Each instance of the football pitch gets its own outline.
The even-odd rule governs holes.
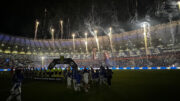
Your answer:
[[[58,81],[50,81],[24,80],[22,87],[22,101],[152,101],[156,100],[163,101],[180,101],[180,70],[126,70],[116,71],[115,69],[113,76],[112,82],[112,86],[110,88],[106,86],[99,86],[93,87],[91,84],[91,88],[90,88],[88,93],[83,92],[85,91],[78,92],[74,92],[73,89],[67,89],[67,88],[64,82]],[[8,97],[11,86],[10,80],[0,80],[0,101],[4,101]]]

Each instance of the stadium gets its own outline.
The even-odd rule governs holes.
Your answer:
[[[73,100],[77,101],[81,101],[85,100],[90,101],[98,100],[101,101],[118,100],[127,101],[131,100],[136,101],[141,100],[145,101],[154,100],[164,100],[173,101],[178,99],[179,92],[180,62],[180,31],[179,8],[179,2],[175,0],[171,2],[167,0],[163,1],[159,0],[157,4],[159,11],[154,13],[160,18],[170,14],[169,21],[162,21],[162,23],[155,23],[151,20],[146,19],[142,21],[140,20],[131,25],[137,25],[138,27],[131,30],[117,31],[117,26],[108,26],[107,28],[103,28],[94,23],[91,16],[89,19],[93,22],[84,22],[87,27],[86,31],[73,32],[69,31],[70,27],[66,26],[66,16],[64,20],[60,20],[59,27],[55,27],[55,25],[49,26],[55,19],[48,19],[48,9],[45,9],[45,14],[43,20],[35,20],[35,25],[33,37],[28,37],[21,35],[6,34],[7,32],[0,33],[0,101],[15,101],[10,99],[13,97],[19,101],[38,101],[42,100],[47,101],[51,100],[54,101],[60,100],[67,101]],[[159,5],[164,4],[169,7],[164,9],[168,13],[164,13],[160,8]],[[13,89],[21,88],[20,93],[16,94],[16,90],[12,90],[13,83],[18,87]],[[134,1],[127,0],[135,11],[137,13],[137,7],[132,5]],[[131,20],[131,23],[136,18],[136,14]],[[97,5],[94,0],[88,2],[93,2],[96,7]],[[137,4],[141,2],[139,0],[135,0]],[[89,81],[84,80],[88,73],[87,80]],[[78,9],[83,9],[80,5]],[[101,74],[106,76],[101,78]],[[79,3],[85,3],[80,0]],[[173,6],[176,1],[175,7]]]

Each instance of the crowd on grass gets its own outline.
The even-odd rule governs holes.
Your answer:
[[[36,69],[34,68],[29,69],[27,68],[23,69],[23,73],[25,78],[29,79],[33,79],[50,80],[61,80],[66,81],[67,87],[68,88],[69,88],[73,87],[75,91],[80,91],[80,87],[81,89],[82,85],[85,85],[89,87],[89,84],[90,82],[96,85],[98,84],[103,85],[101,84],[106,84],[110,86],[111,86],[111,81],[110,83],[112,76],[112,70],[108,67],[100,66],[99,69],[93,69],[93,67],[87,68],[89,67],[84,67],[84,68],[80,70],[76,70],[76,69],[70,67],[66,67],[65,69],[58,68],[50,69],[42,69],[42,68],[38,70],[36,67]],[[88,89],[88,88],[86,88],[85,90],[87,93]]]
[[[76,68],[70,68],[70,66],[64,69],[65,70],[54,68],[56,69],[43,69],[45,70],[27,69],[23,68],[20,66],[19,65],[17,69],[16,67],[14,74],[12,70],[13,77],[12,75],[12,83],[13,85],[10,91],[10,95],[7,99],[6,101],[10,101],[14,98],[16,98],[17,101],[21,101],[21,90],[22,82],[24,78],[26,79],[45,78],[62,78],[62,81],[66,81],[63,83],[66,83],[68,89],[72,89],[77,92],[83,91],[87,93],[91,87],[95,86],[99,86],[104,85],[108,87],[111,87],[111,80],[113,76],[113,74],[112,70],[107,67],[105,68],[104,66],[100,66],[100,68],[95,70],[92,68],[87,69],[85,66],[83,70],[79,70]]]

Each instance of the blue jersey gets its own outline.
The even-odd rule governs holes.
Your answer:
[[[78,70],[72,69],[72,78],[75,79],[76,79],[77,71]]]
[[[100,75],[105,75],[106,74],[106,70],[103,68],[104,69],[100,69]]]
[[[79,85],[81,82],[82,77],[78,72],[76,75],[76,80]]]
[[[97,73],[94,73],[93,77],[96,79],[97,78],[99,78],[99,72],[95,72]]]
[[[90,72],[86,69],[83,70],[83,75],[84,73],[88,73]]]
[[[67,71],[67,77],[71,77],[72,75],[71,71]]]
[[[20,73],[18,73],[14,75],[13,78],[13,83],[21,83],[24,78],[22,74]]]

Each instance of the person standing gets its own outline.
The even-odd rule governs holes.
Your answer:
[[[88,86],[89,80],[89,72],[85,66],[83,73],[83,80],[85,85],[84,86],[85,92],[88,92],[88,88],[89,84]]]
[[[71,88],[72,75],[71,70],[68,70],[67,73],[67,88]]]
[[[75,90],[80,91],[81,89],[80,90],[81,85],[81,81],[82,77],[79,71],[77,71],[76,78],[76,84],[77,82],[76,87],[77,89]]]
[[[105,82],[106,80],[106,71],[104,67],[102,66],[100,66],[100,85],[107,83]]]
[[[108,65],[107,68],[107,76],[106,74],[107,78],[107,83],[109,87],[111,86],[111,82],[112,76],[113,73],[111,69],[109,69]]]
[[[22,72],[20,71],[22,70],[17,68],[15,71],[15,75],[14,73],[12,81],[13,81],[13,86],[10,91],[10,95],[7,99],[6,101],[11,101],[15,96],[17,101],[21,101],[21,87],[23,79],[24,78]]]

